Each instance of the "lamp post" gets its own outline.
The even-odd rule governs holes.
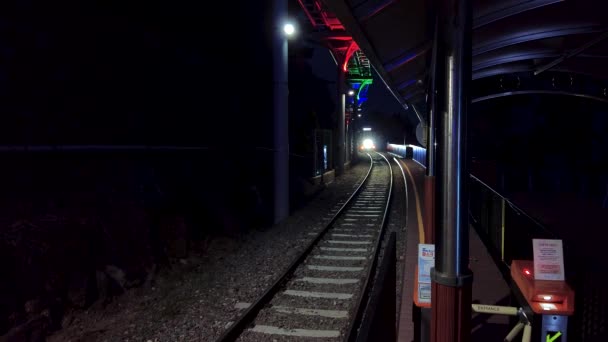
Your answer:
[[[353,153],[352,148],[353,141],[352,140],[352,136],[351,121],[356,111],[357,105],[357,99],[354,97],[356,93],[354,89],[349,89],[347,93],[349,97],[349,112],[348,119],[346,120],[346,162],[351,162]]]
[[[346,99],[346,94],[344,85],[345,81],[346,73],[342,68],[338,68],[338,88],[339,104],[337,121],[337,142],[335,148],[336,153],[335,164],[335,171],[336,175],[340,175],[344,173],[345,151],[345,121]]]
[[[288,10],[287,0],[273,0],[273,17],[278,29],[274,30],[273,35],[273,90],[274,96],[273,119],[273,135],[274,153],[273,157],[274,181],[274,223],[277,223],[289,216],[289,137],[288,114],[288,37],[294,35],[296,30],[295,26],[287,21]]]

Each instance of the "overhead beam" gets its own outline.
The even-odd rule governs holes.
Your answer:
[[[526,72],[520,72],[503,74],[478,80],[473,88],[473,94],[474,102],[478,102],[499,97],[528,94],[554,94],[598,99],[603,102],[608,100],[608,79],[601,79],[594,75],[585,76],[585,75],[559,71],[549,71],[542,77],[534,76],[533,69]]]
[[[385,69],[389,72],[391,72],[419,57],[425,54],[429,50],[431,46],[431,42],[427,41],[421,46],[419,46],[412,50],[403,53],[397,57],[392,61],[384,65]]]
[[[513,91],[503,92],[482,96],[477,97],[472,99],[472,103],[477,103],[503,97],[521,95],[545,95],[570,96],[588,99],[597,101],[605,103],[608,103],[608,98],[587,94],[574,92],[551,90],[523,90],[519,91]]]
[[[523,72],[530,72],[534,71],[536,67],[534,65],[526,64],[516,64],[512,65],[499,65],[495,67],[486,68],[474,71],[472,79],[475,80],[481,80],[481,79],[499,75]],[[598,74],[591,69],[583,70],[559,65],[551,69],[551,71],[594,77],[598,77]],[[605,77],[605,73],[603,77]]]
[[[570,51],[564,55],[546,64],[541,66],[535,70],[534,75],[537,75],[556,66],[564,61],[569,58],[576,56],[586,50],[590,48],[594,45],[608,38],[608,30],[589,41],[581,46],[575,49]]]
[[[414,85],[418,82],[418,78],[416,78],[400,83],[396,88],[401,92],[410,87]]]
[[[487,68],[483,68],[473,72],[472,80],[475,80],[489,77],[504,74],[516,73],[521,72],[528,72],[533,70],[534,66],[527,63],[513,63],[515,64],[503,65],[499,65],[492,67]]]
[[[359,16],[361,21],[364,22],[368,20],[377,15],[388,7],[396,2],[396,0],[384,0],[381,4],[377,5],[370,10],[368,12],[364,14]],[[361,2],[360,5],[353,8],[353,11],[357,11],[357,8],[366,3],[367,2]]]
[[[325,31],[323,32],[313,32],[309,34],[310,38],[320,41],[323,40],[350,40],[351,38],[350,34],[344,31],[337,31],[339,32],[333,31]]]
[[[423,89],[419,89],[415,91],[414,91],[403,96],[404,99],[409,100],[419,95],[421,95],[425,94],[425,91]],[[419,113],[416,114],[419,115]]]
[[[536,40],[570,35],[591,33],[598,32],[602,32],[606,29],[594,24],[585,24],[576,26],[568,25],[564,25],[560,27],[554,27],[545,29],[541,28],[529,32],[511,31],[502,36],[492,40],[476,44],[473,48],[473,56],[477,56],[477,55],[509,46]]]
[[[491,8],[487,9],[483,14],[474,18],[473,23],[473,28],[475,29],[505,18],[510,17],[530,10],[565,1],[563,0],[522,0],[508,1],[503,0],[492,3]]]
[[[347,4],[343,1],[337,0],[323,0],[323,2],[340,20],[345,28],[351,35],[368,58],[374,69],[389,91],[402,106],[405,110],[409,108],[408,103],[402,98],[397,90],[392,86],[393,81],[384,68],[381,60],[377,55],[376,51]],[[417,116],[420,122],[424,122],[424,117]]]
[[[495,56],[489,56],[485,58],[475,58],[473,61],[473,72],[481,69],[514,62],[546,58],[551,58],[559,55],[559,50],[537,50],[535,51],[527,51],[508,53]]]

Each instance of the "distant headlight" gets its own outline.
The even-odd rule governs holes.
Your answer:
[[[371,149],[375,148],[375,146],[372,140],[370,139],[365,139],[363,142],[363,147],[366,149]]]

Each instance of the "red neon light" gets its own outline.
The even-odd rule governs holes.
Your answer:
[[[359,48],[356,42],[353,40],[348,47],[347,51],[345,55],[343,66],[343,71],[346,72],[347,72],[348,61],[349,61],[352,56]]]
[[[321,0],[298,0],[300,6],[305,12],[313,27],[324,26],[328,28],[332,31],[337,30],[344,31],[344,27],[339,20],[333,13],[326,9]]]

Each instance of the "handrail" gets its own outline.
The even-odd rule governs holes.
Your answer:
[[[505,197],[484,182],[480,180],[480,179],[475,176],[471,174],[469,176],[475,180],[480,183],[493,192],[500,197],[504,199],[506,199],[506,197]]]
[[[497,196],[504,200],[506,204],[508,204],[512,209],[521,214],[525,216],[533,223],[541,228],[550,235],[556,237],[556,234],[554,233],[543,224],[529,214],[524,210],[518,206],[505,196],[501,194],[490,186],[472,174],[468,175],[474,180],[479,183],[492,192]]]
[[[474,175],[469,174],[470,179],[474,182],[470,184],[469,200],[477,203],[480,207],[472,205],[469,210],[471,221],[478,229],[484,242],[488,247],[492,246],[498,254],[494,255],[495,262],[501,262],[508,269],[510,260],[514,254],[527,253],[526,249],[517,248],[512,244],[513,240],[525,235],[534,236],[540,235],[549,238],[560,238],[557,234],[501,193]],[[402,158],[414,159],[413,146],[409,144],[405,145],[387,143],[387,150]],[[513,214],[523,217],[526,223],[521,227],[512,226],[507,222],[514,218]],[[416,150],[427,150],[422,147],[416,146]],[[488,206],[486,209],[481,209]]]

